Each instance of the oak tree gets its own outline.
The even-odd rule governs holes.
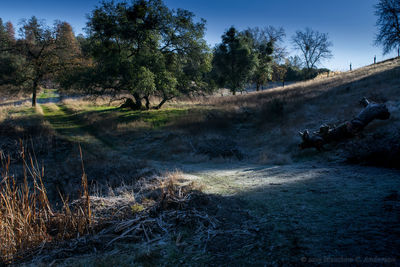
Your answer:
[[[305,65],[308,70],[315,68],[323,59],[328,59],[332,57],[332,53],[330,48],[333,44],[329,41],[328,34],[319,32],[311,29],[307,28],[303,31],[297,31],[292,38],[292,42],[296,50],[300,50],[302,54]]]
[[[70,75],[65,77],[63,84],[68,87],[82,89],[93,95],[105,95],[118,96],[124,94],[129,94],[133,97],[128,102],[131,109],[141,109],[145,100],[145,108],[150,108],[150,97],[158,97],[161,101],[153,108],[161,108],[163,104],[177,96],[202,89],[204,85],[203,80],[204,74],[210,70],[211,59],[208,47],[204,39],[205,21],[201,19],[197,22],[193,13],[183,9],[171,10],[159,0],[138,0],[131,3],[121,2],[103,2],[91,13],[87,26],[87,36],[86,41],[81,38],[81,43],[85,43],[84,51],[89,54],[92,59],[93,63],[77,70]]]

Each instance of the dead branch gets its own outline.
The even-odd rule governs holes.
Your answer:
[[[322,125],[318,132],[314,132],[311,136],[308,130],[299,133],[302,138],[302,143],[299,145],[301,149],[311,148],[313,147],[320,151],[323,149],[323,145],[328,143],[341,141],[350,138],[354,137],[360,133],[369,123],[376,119],[383,120],[389,120],[390,114],[385,104],[379,104],[368,101],[365,97],[361,100],[361,103],[365,108],[352,120],[344,123],[336,127],[331,127],[327,125]]]

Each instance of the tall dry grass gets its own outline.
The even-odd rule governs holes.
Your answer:
[[[326,100],[325,93],[330,92],[334,94],[340,93],[340,90],[345,90],[350,86],[352,91],[358,90],[362,94],[369,90],[383,91],[384,87],[380,86],[388,81],[396,80],[396,76],[398,77],[400,59],[396,58],[390,60],[384,61],[374,65],[370,65],[362,68],[319,79],[315,79],[299,82],[283,87],[279,87],[257,92],[252,92],[242,95],[222,97],[215,97],[209,98],[209,104],[227,109],[244,108],[242,107],[256,108],[261,106],[265,103],[278,99],[282,100],[289,103],[298,102],[302,104],[307,100],[318,98],[316,99],[326,105]]]
[[[48,242],[65,240],[89,233],[91,229],[91,212],[89,195],[86,175],[83,171],[82,180],[82,198],[84,201],[80,202],[73,207],[68,203],[68,199],[63,197],[63,208],[59,211],[55,211],[52,207],[47,196],[47,192],[43,182],[44,176],[44,167],[40,168],[33,155],[26,155],[21,142],[21,153],[23,161],[23,170],[24,176],[23,183],[18,183],[15,177],[10,174],[10,157],[0,154],[1,166],[0,201],[0,260],[4,263],[14,263],[21,259],[25,259],[42,247]]]

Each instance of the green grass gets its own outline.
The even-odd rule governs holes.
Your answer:
[[[125,123],[129,122],[142,120],[144,122],[149,124],[156,129],[166,125],[168,123],[179,117],[186,115],[190,112],[188,108],[167,108],[159,110],[135,111],[127,110],[122,110],[118,112],[118,121]]]
[[[102,118],[113,117],[117,123],[127,123],[137,121],[142,121],[148,124],[152,127],[156,129],[160,128],[164,126],[168,123],[180,117],[187,115],[190,111],[189,107],[178,108],[172,107],[162,109],[158,110],[138,110],[122,109],[116,106],[96,105],[85,105],[76,113],[80,116],[84,116],[89,118],[93,115],[101,115]]]
[[[28,107],[24,108],[12,109],[10,111],[10,114],[12,114],[16,117],[22,117],[27,118],[38,115],[37,114],[36,109],[33,107]]]
[[[39,94],[38,99],[44,99],[55,98],[59,96],[56,90],[57,89],[45,89]]]
[[[99,141],[104,144],[111,145],[97,137],[95,129],[91,129],[87,124],[78,117],[78,115],[72,112],[62,105],[56,105],[41,105],[43,112],[44,118],[49,121],[52,127],[57,133],[71,141],[76,141],[86,143],[96,143]]]
[[[60,106],[54,106],[42,105],[41,108],[42,106],[43,113],[46,119],[50,122],[52,126],[55,130],[65,134],[72,135],[74,134],[74,132],[70,132],[72,128],[73,129],[77,129],[82,128],[82,125],[78,124],[78,123],[74,115],[66,113]]]
[[[85,148],[93,151],[101,147],[124,153],[126,149],[126,144],[134,136],[130,133],[152,130],[160,130],[175,120],[180,117],[185,116],[191,112],[188,107],[182,108],[173,108],[169,107],[158,110],[147,110],[135,111],[128,109],[122,109],[115,106],[90,104],[83,102],[79,102],[74,104],[62,104],[48,103],[39,105],[42,107],[44,119],[48,121],[53,129],[62,137],[74,142],[80,142]]]

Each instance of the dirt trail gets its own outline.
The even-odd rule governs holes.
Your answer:
[[[106,147],[111,148],[112,144],[101,138],[99,134],[97,134],[95,129],[92,129],[90,124],[86,121],[82,121],[73,111],[69,110],[67,106],[62,103],[60,95],[56,92],[53,92],[53,96],[49,98],[38,99],[38,102],[42,111],[44,118],[49,122],[51,126],[58,134],[67,139],[77,142],[81,143],[85,143],[91,146],[98,147]]]

